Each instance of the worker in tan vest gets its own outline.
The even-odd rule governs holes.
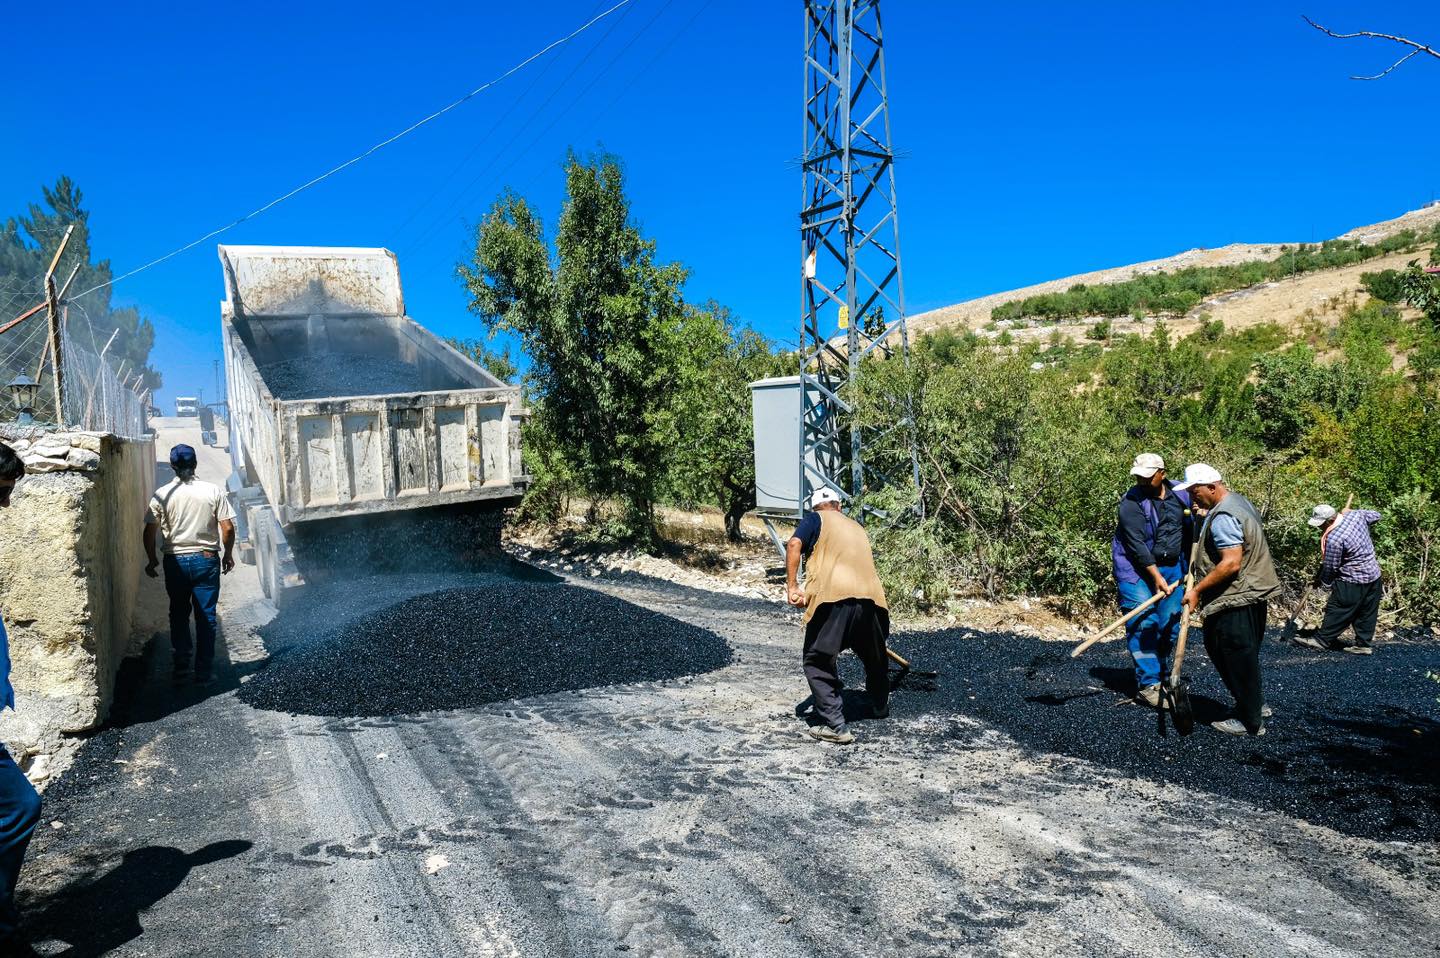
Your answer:
[[[886,656],[889,622],[885,593],[875,570],[870,543],[863,527],[840,511],[839,496],[829,488],[821,488],[810,499],[811,512],[806,515],[787,544],[787,594],[790,604],[804,607],[806,628],[803,652],[803,669],[813,696],[815,710],[824,724],[812,726],[808,733],[822,741],[849,745],[855,737],[846,727],[837,662],[840,652],[849,647],[862,661],[866,674],[866,688],[875,718],[888,717],[889,680]],[[798,576],[802,556],[807,557],[804,590],[799,587]]]

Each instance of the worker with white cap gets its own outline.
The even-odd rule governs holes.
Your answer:
[[[1320,629],[1315,636],[1296,636],[1295,643],[1325,651],[1343,651],[1370,655],[1382,596],[1381,573],[1369,527],[1383,518],[1378,511],[1342,509],[1338,514],[1332,505],[1322,504],[1314,507],[1307,523],[1321,532],[1322,563],[1314,584],[1331,590]],[[1354,628],[1355,645],[1344,645],[1338,638],[1349,626]]]
[[[886,649],[889,631],[888,608],[885,593],[875,569],[871,545],[863,527],[840,510],[840,497],[832,488],[821,487],[809,498],[810,512],[802,519],[786,548],[787,598],[792,605],[804,607],[806,628],[802,657],[804,672],[813,696],[814,708],[822,724],[812,726],[808,733],[822,741],[847,745],[855,740],[846,725],[837,660],[844,648],[852,649],[865,667],[867,692],[875,718],[888,717],[889,682]],[[804,589],[800,587],[798,576],[802,558],[806,556]]]
[[[1280,588],[1258,509],[1246,498],[1230,490],[1220,472],[1205,462],[1187,465],[1184,478],[1175,488],[1189,491],[1195,505],[1208,511],[1198,535],[1200,546],[1194,570],[1195,586],[1184,596],[1183,605],[1204,617],[1205,648],[1235,702],[1235,716],[1212,724],[1215,729],[1230,735],[1265,735],[1264,717],[1269,714],[1262,691],[1259,653],[1266,625],[1269,600]]]
[[[1138,701],[1153,708],[1161,707],[1160,684],[1180,628],[1183,590],[1177,588],[1184,575],[1193,535],[1188,493],[1179,491],[1167,480],[1164,459],[1156,453],[1142,453],[1134,458],[1130,472],[1134,484],[1118,501],[1116,530],[1111,543],[1112,561],[1121,611],[1127,612],[1148,601],[1157,591],[1166,596],[1144,613],[1126,624],[1127,642],[1135,669]]]

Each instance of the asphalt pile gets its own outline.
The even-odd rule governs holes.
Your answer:
[[[895,635],[893,645],[918,668],[940,670],[938,680],[904,679],[891,704],[897,717],[959,712],[998,728],[1028,749],[1077,757],[1131,777],[1150,778],[1250,803],[1349,834],[1383,840],[1435,841],[1440,835],[1440,758],[1439,687],[1425,673],[1440,670],[1440,651],[1435,644],[1381,644],[1372,657],[1316,653],[1268,640],[1261,653],[1266,702],[1275,710],[1264,737],[1231,737],[1200,724],[1191,736],[1181,737],[1169,725],[1162,736],[1155,711],[1128,702],[1135,686],[1130,660],[1118,642],[1092,650],[1077,660],[1069,658],[1069,646],[1009,634],[950,630]],[[1198,724],[1228,717],[1231,701],[1195,634],[1185,663]],[[867,736],[899,734],[889,722],[861,725]],[[847,661],[846,683],[864,683],[857,662]],[[966,734],[958,728],[938,736]]]
[[[239,688],[240,700],[258,708],[329,717],[373,717],[475,707],[498,701],[618,684],[663,681],[719,669],[731,662],[731,648],[719,635],[592,590],[566,585],[501,580],[492,585],[449,589],[413,597],[324,630],[315,630],[314,617],[280,615],[263,633],[273,661]]]
[[[273,396],[283,401],[329,398],[359,395],[378,395],[421,392],[423,387],[418,366],[400,360],[357,354],[325,353],[265,364],[260,371]]]

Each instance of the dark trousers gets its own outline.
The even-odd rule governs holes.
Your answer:
[[[189,663],[192,646],[189,622],[193,611],[195,622],[195,664],[197,672],[208,671],[213,660],[218,623],[216,610],[220,588],[221,567],[218,555],[214,553],[189,553],[177,555],[165,555],[163,562],[166,589],[169,599],[169,613],[172,648],[177,664]]]
[[[41,798],[5,749],[0,745],[0,949],[9,944],[16,931],[17,915],[14,903],[15,890],[24,855],[40,816]]]
[[[1235,715],[1253,735],[1262,726],[1261,711],[1264,704],[1259,654],[1264,635],[1268,609],[1267,602],[1258,602],[1206,615],[1204,622],[1204,643],[1207,652],[1222,680],[1235,701]]]
[[[883,711],[887,708],[889,689],[887,656],[885,650],[889,632],[888,613],[867,599],[847,599],[819,606],[807,626],[802,658],[805,677],[813,695],[816,712],[825,723],[833,728],[843,728],[845,724],[841,691],[843,684],[838,675],[837,660],[842,649],[850,648],[860,659],[866,672],[866,690],[876,710]]]
[[[1382,593],[1381,583],[1378,579],[1373,582],[1362,584],[1338,580],[1334,584],[1326,606],[1324,616],[1317,638],[1327,646],[1340,647],[1339,636],[1348,627],[1353,625],[1356,645],[1370,646],[1374,638]]]

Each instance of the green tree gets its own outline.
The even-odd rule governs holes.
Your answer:
[[[57,270],[57,285],[63,283],[78,263],[80,267],[69,293],[70,336],[98,353],[113,332],[118,332],[105,357],[116,371],[125,366],[127,377],[141,371],[145,387],[156,390],[162,383],[161,375],[148,364],[156,333],[152,324],[133,307],[112,308],[110,281],[113,274],[108,260],[94,261],[88,225],[89,211],[83,207],[83,193],[69,177],[61,176],[53,188],[42,187],[43,203],[30,203],[27,215],[10,218],[0,224],[0,322],[17,316],[42,298],[41,280],[69,225],[75,227]],[[77,294],[98,286],[104,287],[82,296]]]
[[[677,355],[687,316],[680,295],[687,271],[678,263],[657,264],[654,242],[645,238],[632,219],[619,161],[605,154],[586,160],[571,153],[565,162],[566,196],[556,232],[553,261],[546,244],[541,219],[525,199],[509,191],[500,197],[478,227],[473,261],[457,269],[471,296],[471,307],[490,329],[516,332],[532,364],[530,376],[540,428],[551,435],[586,489],[595,497],[618,499],[624,507],[616,533],[646,538],[653,533],[653,509],[679,436],[671,397],[681,368]]]
[[[490,348],[486,340],[450,338],[447,343],[507,384],[515,384],[519,375],[519,369],[512,358],[509,345],[505,345],[498,352]]]

